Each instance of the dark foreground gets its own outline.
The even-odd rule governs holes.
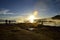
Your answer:
[[[32,24],[27,24],[21,23],[23,24],[0,24],[0,40],[60,40],[60,27],[52,26],[45,26],[39,25],[35,26]],[[35,28],[33,30],[29,30],[28,28]]]

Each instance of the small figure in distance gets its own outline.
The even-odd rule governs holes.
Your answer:
[[[5,20],[5,24],[8,24],[8,20]]]
[[[11,24],[11,21],[9,19],[9,24]]]

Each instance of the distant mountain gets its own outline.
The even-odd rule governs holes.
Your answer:
[[[57,16],[52,17],[52,19],[60,19],[60,15],[55,15]]]

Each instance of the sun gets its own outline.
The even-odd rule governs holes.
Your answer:
[[[35,16],[34,15],[30,15],[28,19],[29,21],[29,22],[33,23],[35,19]]]
[[[37,17],[38,13],[38,11],[34,11],[33,14],[28,17],[28,19],[30,23],[34,23],[34,21]]]

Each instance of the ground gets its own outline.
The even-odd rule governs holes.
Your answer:
[[[34,26],[32,24],[0,24],[0,40],[60,40],[60,27],[50,27],[50,26],[45,26],[45,27],[43,26],[43,27],[40,27],[41,25],[36,27],[36,26],[34,30],[31,31],[26,29],[26,28],[29,28],[29,27]],[[30,26],[31,25],[31,26]]]

